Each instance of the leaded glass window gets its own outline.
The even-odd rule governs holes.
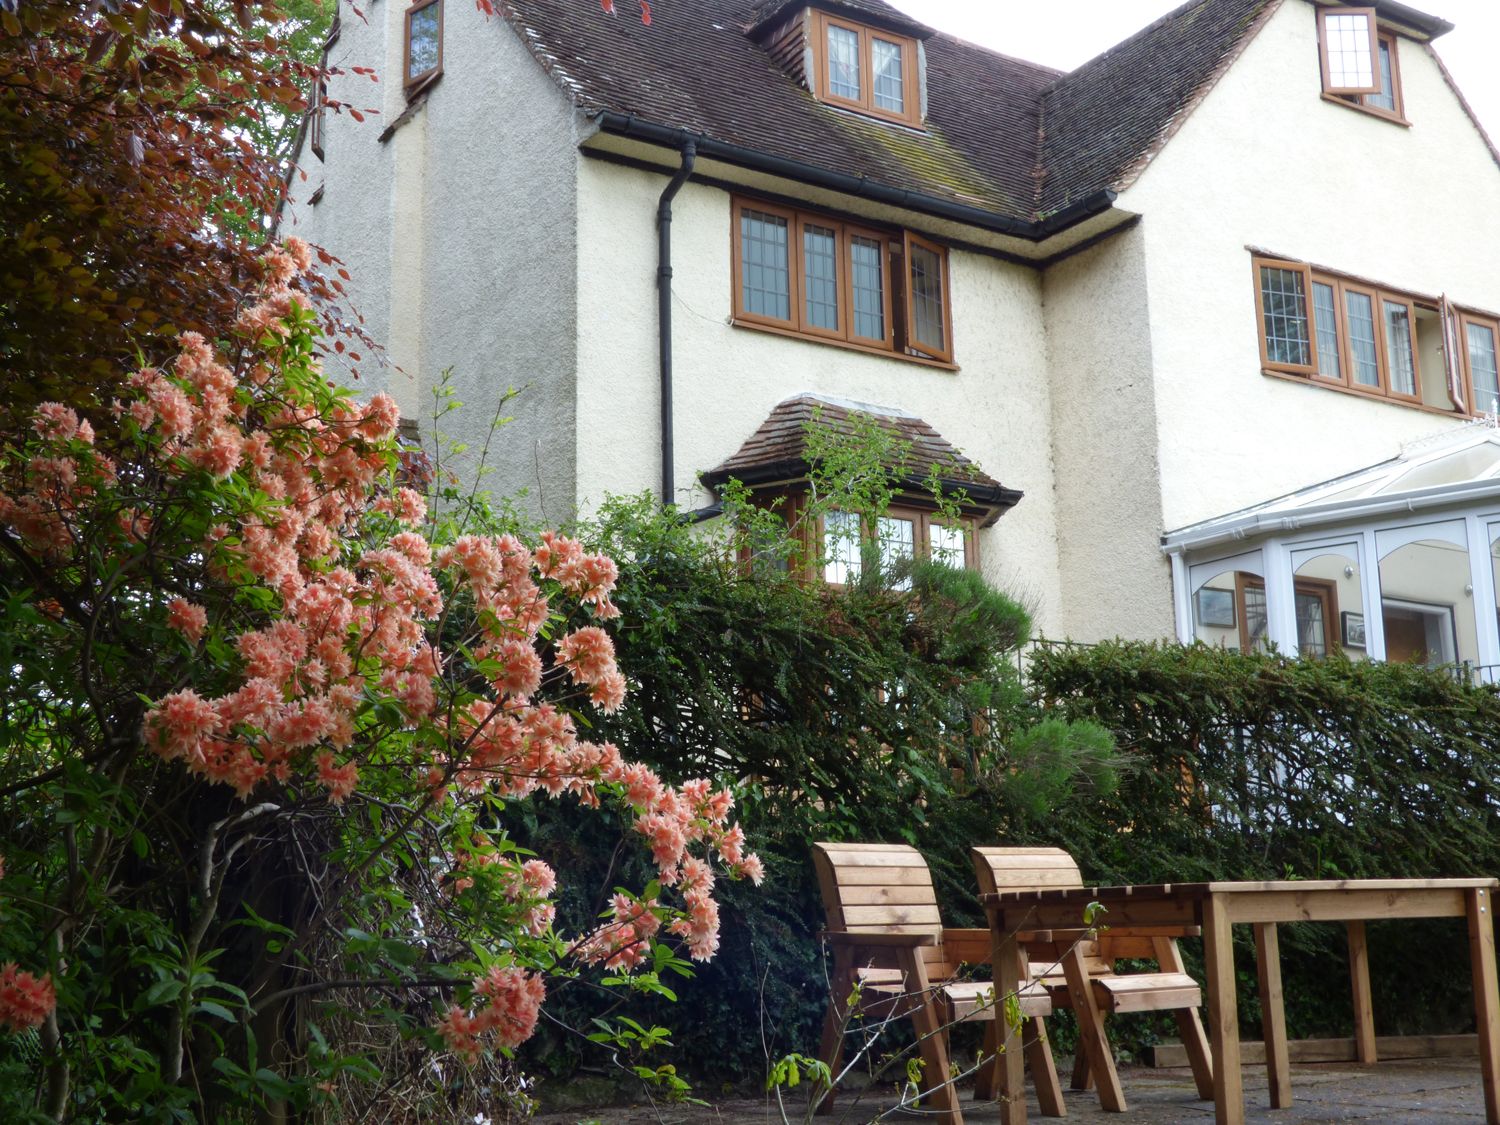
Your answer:
[[[1351,353],[1352,374],[1356,384],[1377,389],[1380,385],[1378,346],[1375,325],[1373,300],[1368,294],[1346,290],[1345,294],[1348,334]]]
[[[1386,300],[1382,302],[1384,313],[1386,348],[1391,380],[1390,388],[1393,394],[1416,395],[1416,375],[1410,307],[1403,303]]]
[[[1470,370],[1475,400],[1474,411],[1491,414],[1500,414],[1500,373],[1497,369],[1497,343],[1494,329],[1486,325],[1467,323],[1465,327]]]
[[[1311,365],[1309,330],[1304,275],[1299,271],[1261,265],[1260,271],[1263,325],[1267,359],[1274,364],[1306,367]]]
[[[1313,287],[1319,375],[1336,380],[1342,379],[1337,321],[1336,291],[1332,285],[1321,282],[1314,282]]]
[[[905,112],[905,86],[903,70],[903,50],[902,45],[872,36],[872,68],[874,76],[874,97],[876,106],[898,114]]]
[[[747,312],[779,320],[790,320],[790,277],[788,255],[788,222],[785,217],[746,208],[741,213],[740,247],[742,271],[742,299]]]
[[[861,101],[860,37],[857,31],[831,24],[827,26],[829,81],[829,91],[835,96],[853,101]]]
[[[884,291],[884,243],[880,240],[856,235],[851,238],[852,293],[854,317],[854,333],[856,337],[884,342],[887,338]]]
[[[803,227],[804,259],[803,287],[807,327],[837,332],[840,326],[838,291],[837,233],[833,228],[806,223]]]

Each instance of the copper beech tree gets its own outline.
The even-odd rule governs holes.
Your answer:
[[[580,732],[574,716],[619,709],[628,688],[613,658],[615,563],[551,532],[536,542],[429,519],[425,500],[397,476],[396,405],[383,394],[364,402],[324,380],[315,357],[317,325],[298,286],[310,263],[307,246],[293,240],[262,255],[260,281],[225,347],[186,332],[171,363],[131,371],[98,425],[61,402],[43,403],[0,450],[0,656],[13,683],[0,712],[5,749],[0,778],[0,1113],[113,1120],[294,1106],[379,1090],[388,1066],[341,1046],[340,1021],[357,1010],[473,1065],[530,1037],[551,987],[574,987],[598,965],[613,986],[660,987],[658,972],[712,956],[718,944],[717,874],[762,877],[731,817],[731,793],[702,779],[675,786]],[[505,826],[538,798],[571,799],[613,821],[655,864],[651,885],[614,891],[601,918],[566,936],[555,928],[556,871],[510,843]],[[420,1065],[420,1079],[441,1091],[455,1071]]]
[[[193,330],[215,339],[228,327],[254,276],[253,254],[281,200],[287,167],[251,142],[256,121],[301,117],[318,66],[308,50],[291,50],[287,20],[269,0],[23,0],[0,5],[0,291],[0,368],[7,378],[0,423],[13,425],[40,401],[63,401],[97,421],[114,372],[142,352],[154,362],[168,358],[178,332]],[[337,263],[324,254],[329,277],[318,281],[326,298],[342,293]]]

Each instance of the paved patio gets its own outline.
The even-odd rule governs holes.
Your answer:
[[[1319,1125],[1330,1122],[1386,1121],[1394,1125],[1446,1125],[1485,1121],[1478,1059],[1395,1060],[1366,1067],[1351,1063],[1300,1064],[1292,1067],[1293,1108],[1271,1111],[1264,1068],[1245,1067],[1247,1122],[1253,1125]],[[1092,1093],[1067,1092],[1068,1122],[1110,1123],[1114,1125],[1192,1125],[1213,1121],[1213,1104],[1198,1100],[1187,1068],[1148,1068],[1124,1066],[1120,1071],[1130,1111],[1125,1115],[1103,1113]],[[727,1100],[710,1107],[639,1106],[539,1114],[538,1125],[576,1125],[581,1122],[598,1122],[602,1125],[644,1125],[657,1122],[687,1125],[761,1125],[804,1121],[805,1102],[792,1090],[784,1120],[772,1100]],[[838,1112],[817,1122],[856,1124],[871,1121],[888,1104],[873,1092],[841,1098]],[[997,1120],[993,1108],[966,1108],[966,1121],[976,1125]],[[906,1112],[881,1119],[894,1122],[918,1122],[929,1118],[920,1112]],[[1051,1120],[1039,1117],[1033,1100],[1029,1119],[1040,1122]],[[1069,1072],[1059,1059],[1059,1073]]]

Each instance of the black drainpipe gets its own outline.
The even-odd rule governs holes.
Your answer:
[[[662,464],[662,499],[664,506],[675,503],[672,380],[672,268],[671,243],[672,201],[692,173],[696,159],[696,141],[683,133],[680,142],[681,165],[661,194],[657,210],[658,242],[658,304]]]

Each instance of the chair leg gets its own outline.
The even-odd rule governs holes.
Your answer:
[[[1214,1088],[1211,1056],[1206,1034],[1196,1009],[1179,1009],[1175,1013],[1180,1035],[1188,1056],[1198,1093],[1200,1098],[1211,1101],[1214,1096]]]
[[[836,953],[831,992],[822,1030],[818,1056],[829,1068],[831,1080],[835,1082],[842,1064],[847,1001],[854,984],[852,973],[841,964],[842,956]],[[836,1085],[832,1085],[813,1111],[818,1115],[830,1114],[834,1108]]]
[[[1126,1104],[1115,1068],[1109,1044],[1104,1031],[1102,1015],[1093,991],[1092,985],[1076,944],[1066,952],[1062,959],[1073,1007],[1078,1019],[1081,1042],[1089,1058],[1089,1069],[1097,1083],[1101,1106],[1108,1112],[1125,1112]]]
[[[911,1013],[923,1063],[922,1094],[939,1125],[964,1125],[955,1087],[951,1077],[946,1033],[943,1029],[935,1006],[930,996]]]
[[[1040,1017],[1034,1017],[1030,1020],[1029,1036],[1026,1046],[1026,1055],[1042,1116],[1050,1117],[1066,1117],[1066,1109],[1044,1019]]]
[[[995,1018],[985,1023],[981,1055],[975,1076],[975,1101],[994,1101],[999,1094],[1001,1060],[998,1052],[1002,1042],[1000,1029],[1004,1021],[1003,1013],[997,1012]]]
[[[1205,1100],[1212,1100],[1214,1096],[1212,1061],[1207,1037],[1197,1009],[1178,1009],[1175,1014],[1180,1036],[1188,1056],[1199,1096]],[[1186,971],[1176,939],[1159,937],[1151,939],[1160,968],[1164,971],[1182,973]],[[1272,1106],[1289,1106],[1291,1101],[1278,1102],[1273,1080]],[[1279,971],[1278,967],[1277,1001],[1279,1004]],[[1270,927],[1274,946],[1274,925]],[[1257,926],[1258,939],[1263,927]],[[1262,998],[1266,997],[1266,989],[1262,987]],[[1258,955],[1258,962],[1264,962],[1265,958]]]
[[[1089,1064],[1089,1056],[1081,1035],[1075,1052],[1074,1065],[1071,1077],[1070,1088],[1076,1091],[1087,1091],[1093,1087],[1093,1077]]]

